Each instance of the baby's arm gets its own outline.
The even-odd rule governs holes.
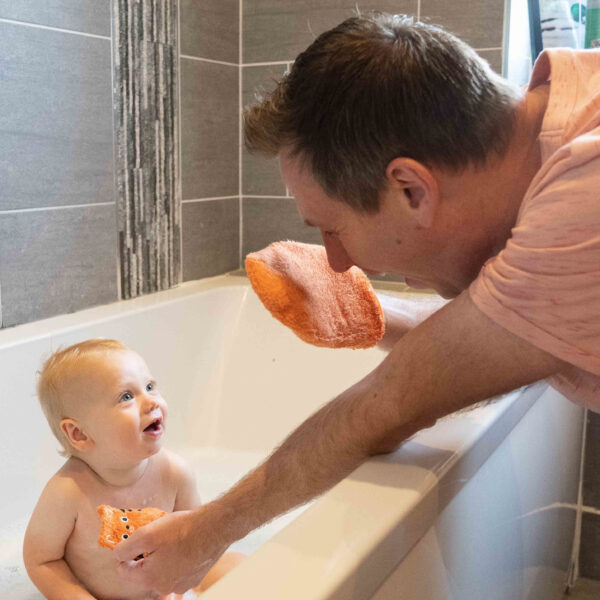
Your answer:
[[[168,451],[168,456],[171,472],[173,476],[174,485],[176,486],[176,496],[173,511],[192,510],[201,506],[202,502],[198,491],[196,478],[194,473],[190,467],[184,459],[176,454]]]
[[[73,530],[77,514],[75,506],[75,496],[71,481],[64,477],[54,476],[48,483],[42,494],[30,519],[24,539],[23,556],[26,568],[30,578],[47,600],[94,600],[93,596],[87,591],[74,575],[64,559],[64,552],[67,541]]]

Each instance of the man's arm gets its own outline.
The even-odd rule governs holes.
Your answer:
[[[178,520],[160,519],[118,546],[114,552],[119,560],[126,561],[143,552],[152,553],[137,565],[131,562],[121,565],[121,574],[131,580],[143,582],[162,591],[181,591],[195,584],[227,546],[260,525],[324,492],[350,473],[371,455],[392,451],[405,439],[423,427],[433,425],[438,418],[479,401],[511,390],[560,371],[564,363],[500,327],[484,315],[465,292],[403,336],[379,367],[317,412],[294,431],[269,459],[220,498]]]
[[[377,345],[387,351],[391,350],[401,337],[421,323],[448,303],[449,301],[435,294],[422,294],[410,297],[400,297],[383,293],[378,295],[385,316],[385,334]]]

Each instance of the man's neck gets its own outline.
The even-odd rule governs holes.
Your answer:
[[[540,86],[525,96],[517,106],[513,137],[503,157],[491,157],[483,168],[470,167],[458,174],[441,174],[438,178],[444,206],[455,213],[449,217],[454,221],[455,230],[460,231],[463,242],[457,250],[469,256],[457,256],[457,260],[471,263],[462,283],[463,290],[475,278],[483,263],[503,249],[516,222],[523,198],[532,180],[541,167],[541,158],[538,138],[547,104],[549,86]]]

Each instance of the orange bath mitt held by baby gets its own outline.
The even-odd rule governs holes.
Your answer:
[[[245,263],[247,274],[253,288],[259,298],[272,315],[306,342],[317,346],[333,348],[368,348],[375,345],[384,335],[385,323],[382,308],[369,280],[362,270],[355,266],[342,273],[336,273],[329,266],[324,246],[287,241],[276,242],[261,250],[247,255]]]
[[[98,541],[99,545],[107,548],[112,549],[123,540],[128,538],[135,530],[165,515],[166,512],[157,508],[148,507],[143,509],[129,509],[117,508],[107,505],[102,505],[96,508],[101,520],[101,527]],[[143,558],[141,554],[138,558]]]

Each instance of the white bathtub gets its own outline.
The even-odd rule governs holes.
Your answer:
[[[571,556],[576,512],[583,419],[583,412],[542,383],[511,393],[495,404],[447,419],[413,437],[395,453],[370,460],[317,501],[270,524],[232,546],[252,556],[203,596],[208,600],[436,599],[560,600]],[[214,498],[265,457],[291,430],[317,408],[372,369],[385,356],[378,349],[363,351],[318,349],[304,344],[267,314],[243,277],[225,276],[186,284],[170,291],[0,331],[0,396],[3,420],[0,473],[0,599],[29,600],[42,598],[26,577],[20,554],[24,527],[45,482],[62,462],[34,394],[34,373],[51,350],[92,336],[119,338],[144,356],[157,378],[170,407],[166,445],[186,456],[196,467],[204,500]]]

